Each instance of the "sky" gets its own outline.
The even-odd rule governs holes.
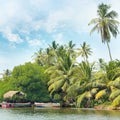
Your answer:
[[[108,53],[106,45],[101,42],[100,35],[96,32],[90,36],[90,31],[93,26],[87,26],[91,19],[97,17],[97,8],[100,3],[103,3],[111,5],[111,10],[115,10],[120,16],[120,11],[119,7],[120,3],[120,0],[0,0],[0,9],[1,7],[0,14],[0,73],[7,69],[12,70],[16,66],[21,65],[25,63],[33,60],[33,54],[41,48],[43,49],[49,46],[53,40],[60,44],[67,44],[71,39],[76,45],[76,47],[80,47],[80,46],[84,41],[89,44],[92,49],[93,53],[90,57],[90,61],[96,61],[100,58],[102,58],[106,61],[110,60],[109,59]],[[120,36],[119,34],[115,40],[115,38],[111,38],[110,46],[113,58],[114,59],[120,59]],[[120,21],[120,17],[118,17],[119,22]]]

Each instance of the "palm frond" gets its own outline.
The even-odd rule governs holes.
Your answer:
[[[95,88],[103,89],[107,87],[106,84],[99,80],[95,80],[97,81],[92,82],[92,86]]]
[[[97,24],[99,22],[99,18],[95,18],[91,20],[88,25],[95,24]]]
[[[66,91],[69,86],[67,82],[65,82],[61,89],[64,91]]]
[[[119,94],[120,96],[120,90],[118,90],[120,89],[116,90],[110,94],[109,98],[112,100],[114,100]]]
[[[91,29],[90,34],[90,35],[97,30],[99,33],[98,24],[97,24]]]
[[[50,85],[54,83],[55,82],[56,82],[60,80],[64,80],[66,78],[63,76],[56,76],[58,77],[51,78],[48,83],[48,85]]]
[[[94,88],[91,90],[91,94],[94,95],[98,92],[99,88]]]
[[[92,98],[92,95],[90,91],[86,92],[85,98],[86,97],[88,99]]]
[[[82,102],[85,98],[86,94],[86,92],[78,96],[77,97],[76,107],[80,107],[82,103]]]
[[[57,81],[52,84],[48,87],[48,91],[52,91],[52,90],[56,91],[60,89],[63,85],[64,84],[64,80],[61,80]]]
[[[112,84],[113,84],[113,86],[120,89],[120,77],[119,77],[115,79]]]
[[[66,91],[68,96],[71,97],[76,97],[77,93],[77,85],[75,84],[73,85],[72,85],[69,87],[68,88]]]
[[[105,17],[113,19],[118,17],[118,13],[117,12],[112,10],[113,11],[109,11],[111,12],[107,13]]]
[[[106,89],[99,91],[95,96],[96,101],[97,100],[101,98],[107,94]]]
[[[119,22],[115,20],[109,20],[108,26],[110,31],[114,38],[115,37],[116,39],[116,37],[119,32],[118,28]]]
[[[120,105],[120,95],[114,99],[112,103],[112,106],[117,107]]]
[[[52,72],[56,70],[56,66],[52,66],[45,70],[45,73],[50,74],[54,73]]]

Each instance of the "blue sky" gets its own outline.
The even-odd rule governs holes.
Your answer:
[[[16,0],[0,0],[0,7],[1,9],[0,14],[0,73],[7,69],[12,70],[14,66],[16,66],[32,60],[32,55],[40,48],[44,48],[48,46],[54,40],[60,44],[64,44],[71,40],[75,43],[77,47],[85,41],[91,46],[93,53],[89,60],[95,61],[99,58],[104,58],[106,61],[109,60],[108,52],[106,46],[107,45],[102,44],[100,37],[96,32],[90,36],[89,32],[92,26],[88,26],[89,21],[97,15],[96,13],[98,4],[102,3],[106,3],[112,6],[111,10],[116,10],[120,16],[120,11],[119,7],[120,3],[120,0],[70,0]],[[112,52],[113,59],[120,59],[119,50],[120,52],[120,35],[118,35],[116,39],[112,38],[110,45]],[[120,22],[120,17],[118,19]]]

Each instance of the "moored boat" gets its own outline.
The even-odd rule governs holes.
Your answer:
[[[1,104],[2,108],[10,108],[23,107],[31,107],[32,106],[30,102],[26,103],[10,103],[4,102]]]
[[[33,105],[29,102],[27,103],[14,103],[14,107],[31,107]]]
[[[60,103],[41,103],[35,102],[34,105],[35,107],[44,108],[55,108],[60,107]]]
[[[4,102],[1,104],[2,108],[13,108],[15,106],[13,105],[15,104],[11,103]]]

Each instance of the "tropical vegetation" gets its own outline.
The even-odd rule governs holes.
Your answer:
[[[18,90],[26,93],[25,101],[38,102],[60,102],[62,107],[63,106],[88,107],[93,107],[101,105],[112,107],[120,107],[120,60],[113,60],[110,52],[109,43],[111,39],[111,33],[115,38],[118,33],[118,21],[114,19],[118,14],[114,11],[107,12],[111,7],[103,3],[98,6],[98,10],[97,12],[99,17],[91,20],[90,24],[96,24],[91,31],[92,32],[96,30],[101,33],[102,42],[107,44],[110,55],[111,62],[106,62],[101,58],[97,61],[90,62],[89,57],[93,54],[92,49],[89,44],[85,42],[81,43],[78,48],[72,41],[64,45],[60,45],[54,41],[47,48],[43,49],[40,48],[39,50],[35,52],[33,56],[34,62],[29,62],[22,65],[16,66],[12,71],[8,70],[5,71],[0,81],[0,101],[3,101],[5,99],[3,97],[4,93],[10,90]]]
[[[98,34],[99,32],[103,43],[106,43],[108,48],[110,59],[112,62],[112,57],[110,49],[109,43],[111,39],[111,35],[116,38],[117,35],[119,31],[118,32],[118,27],[119,23],[115,18],[119,17],[118,16],[118,13],[117,12],[112,10],[113,11],[109,11],[109,10],[111,7],[112,6],[108,5],[102,3],[102,5],[101,3],[98,7],[97,14],[98,14],[98,18],[94,18],[90,21],[89,25],[93,24],[96,25],[92,28],[90,33],[95,32],[93,31],[98,31]]]

